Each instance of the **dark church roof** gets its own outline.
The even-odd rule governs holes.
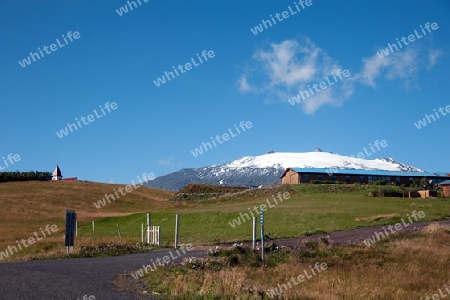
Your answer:
[[[58,165],[57,165],[53,173],[53,176],[62,177],[61,171]]]

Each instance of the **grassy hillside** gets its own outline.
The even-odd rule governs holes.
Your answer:
[[[106,194],[112,194],[117,189],[125,185],[72,181],[31,181],[27,182],[20,182],[0,183],[0,251],[8,245],[14,245],[15,240],[32,236],[47,224],[56,224],[59,230],[55,236],[63,237],[64,233],[65,213],[67,209],[75,209],[80,224],[107,217],[116,216],[121,216],[139,212],[167,209],[168,205],[165,199],[172,197],[173,193],[149,188],[142,186],[99,209],[95,207],[93,203],[101,199]]]
[[[256,217],[253,207],[267,204],[267,198],[274,204],[272,196],[288,191],[291,197],[265,211],[265,234],[272,238],[280,238],[297,237],[314,233],[327,232],[378,225],[398,223],[402,217],[407,222],[407,216],[414,211],[422,210],[426,214],[422,221],[450,218],[450,199],[441,198],[431,199],[421,199],[374,197],[366,196],[374,187],[349,185],[294,185],[292,186],[277,186],[269,188],[249,190],[245,193],[233,193],[229,196],[217,196],[206,199],[178,201],[177,206],[158,211],[152,211],[152,225],[162,226],[162,243],[172,245],[174,241],[175,213],[180,215],[180,229],[179,234],[180,242],[203,243],[237,242],[251,239],[252,233],[252,222],[244,214],[245,212],[251,219],[250,209]],[[132,216],[109,218],[97,222],[96,226],[104,231],[108,236],[117,236],[116,224],[120,223],[123,228],[122,233],[139,237],[141,223],[145,221],[145,214],[137,214]],[[89,224],[79,229],[80,236],[89,237],[93,235]],[[232,221],[240,219],[240,225]]]
[[[261,189],[253,189],[245,191],[229,191],[225,194],[212,193],[203,197],[173,198],[174,193],[141,187],[98,209],[92,204],[103,198],[105,193],[111,194],[120,187],[125,186],[84,182],[15,182],[0,184],[0,252],[10,245],[15,246],[15,240],[32,236],[47,224],[56,224],[60,231],[44,241],[50,244],[29,247],[17,255],[60,248],[63,244],[65,213],[66,209],[76,209],[79,222],[79,236],[75,245],[98,244],[102,242],[118,241],[117,225],[119,225],[123,241],[139,242],[141,234],[141,224],[146,222],[145,212],[152,212],[152,225],[162,226],[162,244],[174,245],[175,214],[180,214],[180,226],[179,239],[180,243],[189,243],[204,244],[250,240],[252,233],[252,221],[247,217],[257,216],[257,212],[264,203],[267,209],[265,213],[265,233],[271,238],[282,238],[295,237],[320,232],[328,232],[382,224],[393,224],[415,211],[423,210],[426,216],[420,221],[450,218],[450,199],[441,198],[431,199],[413,199],[403,198],[369,197],[369,191],[373,192],[374,187],[353,185],[309,185],[277,186]],[[93,239],[91,221],[95,221],[97,239]],[[289,197],[275,203],[273,197],[277,198],[287,192]],[[268,209],[268,200],[272,206]],[[381,189],[392,187],[375,187]]]

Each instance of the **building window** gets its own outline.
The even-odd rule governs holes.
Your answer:
[[[413,177],[409,177],[409,182],[412,183],[413,181]]]
[[[400,183],[400,177],[396,177],[396,182],[399,183]]]
[[[323,180],[323,175],[318,175],[318,180]]]
[[[336,181],[336,175],[332,175],[332,180],[335,181]]]
[[[360,176],[360,182],[364,182],[364,176]]]
[[[345,177],[346,182],[350,182],[350,177],[351,176],[347,175]]]
[[[308,174],[304,174],[304,180],[307,181],[308,181]]]
[[[368,178],[368,182],[372,182],[373,181],[373,177],[369,175]]]

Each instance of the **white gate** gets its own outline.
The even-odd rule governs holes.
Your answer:
[[[148,244],[152,244],[160,246],[161,244],[161,237],[160,226],[148,226],[147,235],[147,242]]]

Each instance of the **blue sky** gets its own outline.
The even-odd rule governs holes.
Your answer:
[[[77,176],[81,179],[104,182],[128,183],[144,173],[152,173],[159,176],[184,168],[192,168],[227,162],[248,155],[259,155],[271,150],[282,152],[308,152],[316,148],[344,155],[356,154],[376,140],[386,140],[389,145],[367,158],[388,157],[433,172],[450,172],[450,162],[448,158],[450,117],[438,112],[439,117],[419,129],[413,124],[450,104],[448,95],[450,62],[450,1],[313,1],[296,12],[294,1],[143,1],[121,16],[115,11],[127,5],[127,1],[112,0],[80,1],[65,0],[27,1],[1,0],[0,5],[0,37],[3,46],[0,51],[0,92],[3,129],[0,135],[0,157],[18,153],[21,159],[6,167],[5,171],[53,170],[57,162],[65,176]],[[221,135],[242,121],[250,121],[253,127],[194,158],[191,152],[217,135]],[[212,57],[158,87],[152,82],[177,66],[196,60],[203,50],[215,52]],[[340,69],[351,74],[294,105],[287,100],[319,83]],[[23,67],[18,63],[40,48],[56,43],[57,38],[63,46]],[[95,110],[100,116],[60,139],[56,133],[82,117],[86,118]],[[398,49],[381,58],[376,53],[413,33],[416,29],[420,37]],[[256,34],[249,30],[283,11],[290,15]],[[62,37],[79,32],[79,38],[65,44]],[[115,110],[100,112],[107,102],[118,104]],[[427,23],[437,23],[438,28],[421,33]],[[290,14],[288,6],[297,14]]]

